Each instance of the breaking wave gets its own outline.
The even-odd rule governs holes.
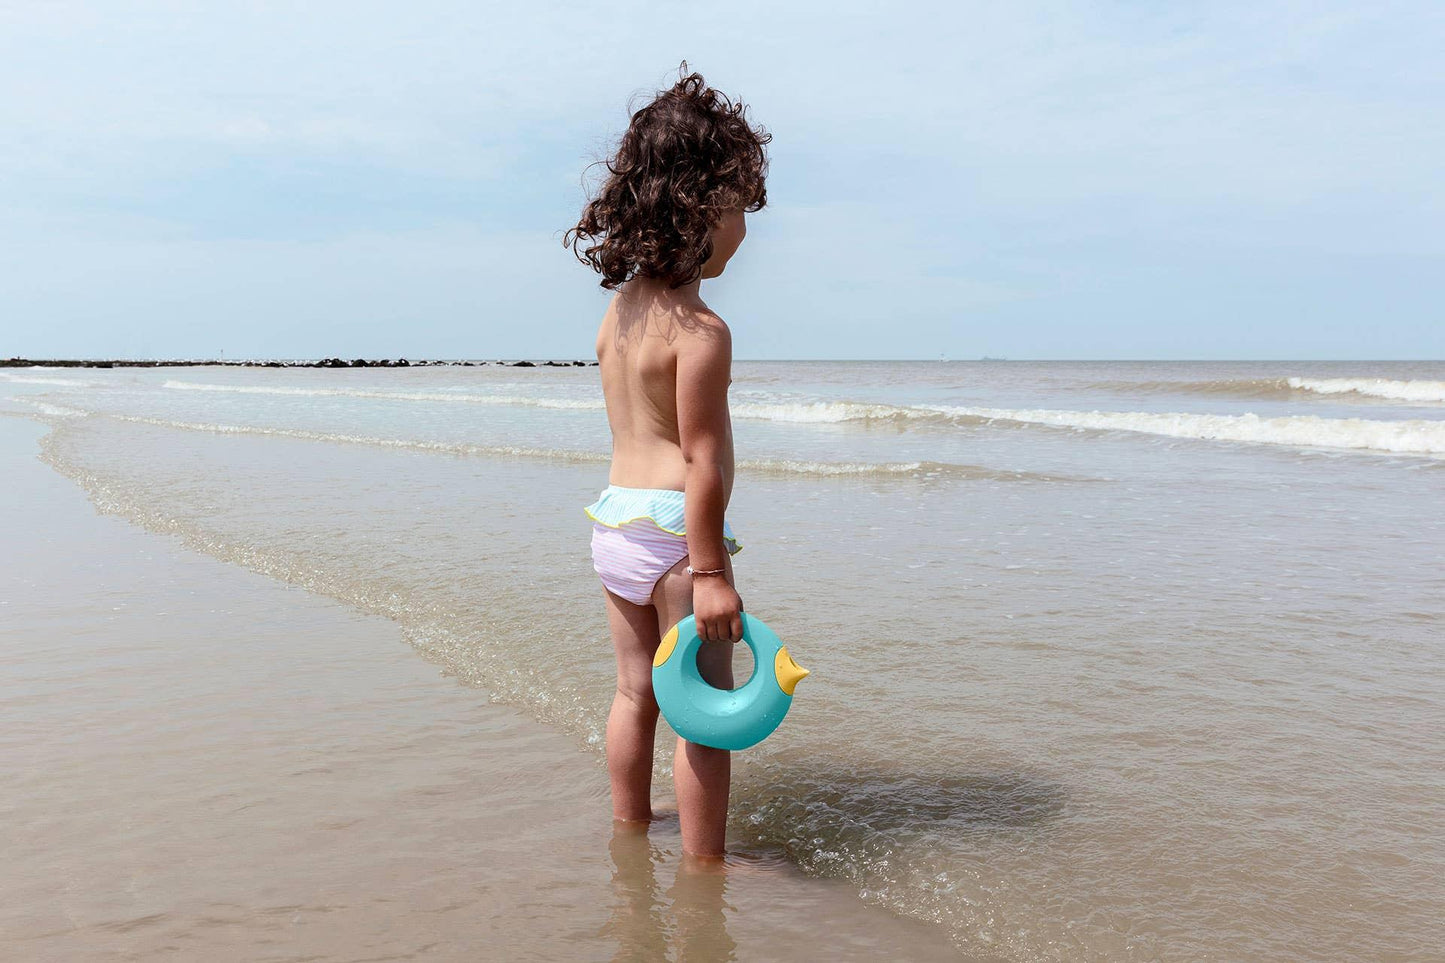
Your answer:
[[[938,429],[1012,424],[1095,431],[1121,431],[1197,440],[1364,451],[1435,457],[1445,455],[1445,420],[1337,418],[1303,415],[1209,414],[1199,413],[1007,408],[918,404],[904,405],[847,400],[784,400],[768,402],[738,402],[730,408],[735,418],[801,425],[883,424]],[[1133,390],[1159,391],[1202,390],[1240,395],[1272,392],[1353,393],[1417,403],[1445,400],[1445,381],[1289,378],[1208,382],[1134,382]],[[246,433],[468,454],[556,458],[593,461],[607,460],[604,453],[549,448],[384,438],[292,428],[170,421],[110,413],[112,417],[179,428],[226,433]],[[445,391],[405,392],[360,389],[225,385],[169,380],[163,384],[170,389],[292,396],[340,396],[402,401],[447,402],[605,411],[603,399],[548,398],[523,394],[484,394]],[[840,463],[780,459],[740,462],[746,470],[827,476],[857,475],[1003,477],[990,468],[941,462]],[[61,407],[52,405],[49,414],[60,416]],[[1014,479],[1024,474],[1002,473]]]
[[[836,423],[881,421],[962,426],[975,426],[1000,422],[1086,430],[1123,431],[1202,440],[1377,451],[1413,455],[1445,455],[1445,421],[1341,419],[1301,416],[1263,417],[1253,414],[1230,415],[1025,409],[959,406],[902,406],[841,401],[808,403],[735,406],[735,416],[799,423]]]
[[[1156,394],[1202,394],[1232,397],[1287,400],[1323,396],[1353,395],[1365,398],[1414,404],[1445,403],[1445,380],[1406,380],[1375,378],[1319,378],[1285,377],[1268,379],[1233,379],[1210,381],[1113,381],[1090,384],[1090,388],[1122,393],[1137,392]]]
[[[167,380],[163,387],[176,390],[302,397],[346,397],[390,401],[443,402],[603,411],[606,403],[600,396],[594,399],[569,399],[513,394],[483,394],[460,392],[413,392],[342,388],[308,388],[281,386],[239,386]],[[938,411],[920,407],[846,401],[817,401],[789,403],[737,403],[730,406],[733,417],[755,420],[800,423],[835,423],[878,420],[899,421],[945,421],[950,419]]]
[[[1291,377],[1286,380],[1290,388],[1329,395],[1353,393],[1366,396],[1386,399],[1419,402],[1445,402],[1445,381],[1344,378],[1312,379]]]
[[[817,401],[786,403],[739,403],[729,407],[734,417],[778,422],[827,424],[860,421],[937,421],[949,419],[948,413],[940,409],[921,406],[903,406],[880,403],[845,401]]]
[[[31,401],[37,412],[49,417],[68,420],[92,416],[170,429],[229,435],[245,435],[409,450],[463,456],[535,458],[587,463],[610,462],[610,454],[585,450],[504,445],[483,445],[470,443],[382,437],[291,428],[180,421],[108,412],[95,412],[63,405]],[[760,473],[833,477],[876,477],[949,478],[1017,481],[1069,481],[1084,480],[1074,477],[927,460],[903,462],[830,462],[788,459],[744,459],[737,462],[738,469]]]
[[[1261,417],[1254,414],[1230,415],[1017,409],[955,407],[947,410],[962,418],[1087,430],[1134,432],[1189,439],[1282,445],[1306,448],[1328,448],[1436,456],[1445,455],[1445,421],[1419,420],[1384,421],[1355,418],[1337,419],[1308,416]]]

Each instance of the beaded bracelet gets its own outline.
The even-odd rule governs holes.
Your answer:
[[[695,570],[688,565],[687,570],[690,575],[695,578],[705,576],[726,575],[726,569],[722,568],[711,570]]]

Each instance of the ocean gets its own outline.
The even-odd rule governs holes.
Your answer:
[[[777,734],[735,758],[729,848],[846,892],[859,911],[920,922],[965,957],[1010,960],[1426,960],[1436,953],[1445,904],[1445,362],[736,362],[730,399],[739,467],[728,518],[744,548],[734,561],[746,610],[770,623],[810,674]],[[394,622],[413,650],[463,687],[577,747],[598,767],[614,674],[600,585],[590,567],[587,505],[607,484],[609,436],[596,369],[489,365],[475,367],[10,369],[0,373],[0,412],[43,421],[42,459],[82,487],[97,508],[211,556]],[[524,739],[491,764],[526,771]],[[659,751],[656,790],[670,789],[669,752]]]

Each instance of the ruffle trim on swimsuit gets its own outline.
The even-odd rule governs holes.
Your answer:
[[[648,519],[661,530],[677,536],[685,536],[685,492],[668,489],[644,489],[609,486],[594,503],[582,509],[593,522],[612,528],[619,528],[628,522],[640,519]],[[731,556],[743,549],[725,518],[723,528],[723,536]]]

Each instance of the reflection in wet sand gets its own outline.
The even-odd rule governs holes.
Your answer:
[[[725,910],[736,911],[726,901],[725,894],[729,864],[724,861],[696,859],[684,855],[679,864],[674,884],[670,891],[676,938],[677,959],[705,963],[723,963],[737,959],[735,943],[728,932]]]
[[[722,861],[698,859],[684,855],[678,863],[672,887],[662,896],[655,871],[665,856],[648,839],[648,823],[617,820],[609,848],[613,863],[613,903],[611,916],[602,933],[617,941],[616,961],[660,961],[669,959],[668,948],[673,948],[672,959],[715,963],[737,960],[737,945],[728,932],[726,911],[736,911],[725,900],[728,864]]]
[[[655,866],[660,857],[654,853],[647,835],[648,824],[644,822],[614,820],[614,831],[609,848],[613,863],[612,884],[614,896],[611,915],[601,934],[616,940],[617,950],[613,957],[614,961],[639,961],[643,963],[666,960],[667,937],[663,909],[658,893]]]

